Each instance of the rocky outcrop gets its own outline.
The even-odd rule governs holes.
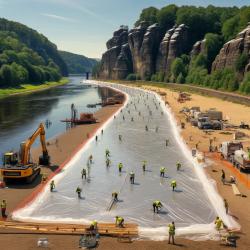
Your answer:
[[[250,70],[250,23],[248,23],[248,25],[246,29],[245,29],[237,35],[235,39],[231,40],[225,44],[224,45],[220,52],[215,59],[215,60],[212,65],[212,71],[219,70],[221,70],[225,68],[234,68],[235,66],[236,61],[242,53],[246,54],[248,57],[248,62],[246,66],[244,71],[246,72]]]
[[[108,50],[103,54],[102,59],[102,63],[100,73],[100,77],[106,79],[122,79],[126,77],[130,72],[132,72],[131,60],[131,56],[130,51],[128,45],[128,27],[126,26],[121,26],[118,30],[114,32],[113,36],[106,44]]]
[[[113,37],[106,43],[108,51],[104,53],[102,59],[102,65],[100,74],[101,78],[122,79],[132,72],[139,75],[143,79],[149,79],[151,75],[157,72],[162,72],[169,74],[171,65],[174,59],[184,53],[187,53],[188,33],[188,29],[186,25],[182,24],[167,31],[163,39],[159,26],[156,24],[149,26],[147,22],[141,22],[138,26],[132,29],[128,32],[127,28],[123,26],[113,34]]]
[[[175,58],[180,56],[185,53],[187,53],[187,49],[188,33],[188,28],[186,25],[182,24],[177,27],[174,27],[174,28],[167,31],[160,45],[160,47],[158,53],[156,64],[156,71],[159,72],[164,72],[167,76],[170,72],[171,65]]]
[[[200,53],[205,54],[206,54],[206,46],[205,48],[206,39],[202,39],[204,40],[198,41],[193,45],[193,47],[191,53],[190,52],[191,57],[194,57],[200,54]]]

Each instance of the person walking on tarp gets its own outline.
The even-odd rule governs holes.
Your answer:
[[[218,231],[223,228],[223,224],[224,225],[222,220],[217,216],[215,222],[214,221],[217,232]]]
[[[81,199],[81,195],[82,189],[78,186],[76,190],[77,195],[78,193],[78,198]]]
[[[228,213],[229,206],[228,203],[226,199],[224,199],[224,204],[226,212],[227,215]]]
[[[85,168],[83,168],[81,172],[81,176],[83,180],[84,177],[86,180],[87,175],[87,172]]]
[[[118,200],[118,193],[117,192],[113,192],[112,195],[112,197],[116,203]]]
[[[144,173],[146,170],[146,161],[143,161],[142,168]]]
[[[89,157],[89,163],[92,164],[93,162],[93,156],[91,154]]]
[[[169,139],[166,139],[166,148],[169,144]]]
[[[122,135],[119,135],[119,140],[121,143],[122,139]]]
[[[181,163],[179,161],[176,163],[177,170],[178,172],[181,168]]]
[[[176,186],[177,188],[177,184],[176,180],[172,180],[171,183],[172,190],[175,191]]]
[[[132,170],[130,173],[130,183],[133,184],[134,184],[135,174]]]
[[[106,160],[106,167],[110,167],[111,161],[108,157]]]
[[[119,216],[116,216],[116,223],[115,221],[116,226],[120,227],[124,227],[124,218]]]
[[[6,218],[7,217],[6,214],[7,203],[6,200],[2,200],[1,205],[1,210],[2,218]]]
[[[122,172],[123,164],[120,162],[118,165],[119,173],[121,173]]]
[[[53,179],[50,183],[50,192],[53,192],[55,188],[55,183]]]
[[[160,170],[160,177],[164,177],[165,175],[165,169],[166,171],[165,167],[161,167]]]
[[[92,233],[96,233],[98,228],[97,227],[98,224],[96,220],[94,220],[90,225],[89,229]]]
[[[168,225],[169,231],[169,239],[168,244],[170,244],[172,238],[172,244],[175,245],[175,239],[174,241],[175,233],[175,224],[173,221],[172,223]]]
[[[107,148],[105,152],[106,158],[109,157],[110,157],[110,152]]]
[[[157,200],[153,202],[153,208],[154,214],[156,212],[157,214],[158,212],[161,208],[162,207],[162,203],[159,201]]]

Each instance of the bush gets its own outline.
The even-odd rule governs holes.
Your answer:
[[[126,78],[127,81],[134,81],[139,80],[140,76],[139,78],[137,74],[129,74]]]
[[[247,94],[250,94],[250,73],[247,73],[244,78],[243,82],[241,83],[240,88],[239,87],[240,92]]]
[[[156,82],[163,82],[164,80],[165,75],[164,72],[157,72],[157,73],[152,75],[151,77],[151,81]]]
[[[243,54],[239,55],[235,63],[235,68],[236,70],[241,72],[244,71],[246,64],[247,66],[248,60],[248,55],[245,53],[241,53]]]
[[[185,83],[185,79],[182,73],[181,72],[177,78],[176,82],[181,84]]]

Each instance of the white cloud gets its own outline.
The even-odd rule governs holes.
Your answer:
[[[76,20],[62,16],[57,15],[53,14],[45,13],[41,13],[41,15],[47,17],[63,21],[70,22],[76,22]]]

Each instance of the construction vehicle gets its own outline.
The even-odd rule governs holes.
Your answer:
[[[236,142],[230,141],[232,142],[223,142],[221,145],[220,149],[221,155],[223,158],[232,162],[233,161],[233,157],[236,150],[239,150],[243,148],[243,146],[241,142]]]
[[[65,122],[77,125],[85,124],[89,124],[96,123],[97,121],[97,120],[92,113],[80,113],[80,118],[77,118],[77,117],[69,119],[62,120],[60,121]]]
[[[44,125],[41,123],[38,128],[31,137],[29,137],[26,141],[21,143],[20,148],[19,154],[16,152],[6,152],[3,157],[3,166],[0,167],[0,173],[4,180],[5,181],[16,179],[17,180],[25,180],[29,183],[33,181],[36,177],[36,176],[40,174],[40,165],[44,165],[49,166],[50,162],[50,157],[46,148],[45,133]],[[31,161],[30,153],[30,149],[33,144],[38,136],[40,136],[40,140],[42,147],[42,154],[39,158],[39,164],[36,164]]]
[[[239,128],[245,129],[249,129],[249,125],[243,122],[241,122],[241,125],[240,123]]]
[[[248,153],[241,149],[240,150],[236,150],[233,157],[233,162],[234,166],[235,166],[241,170],[250,170],[250,152],[248,152]]]

